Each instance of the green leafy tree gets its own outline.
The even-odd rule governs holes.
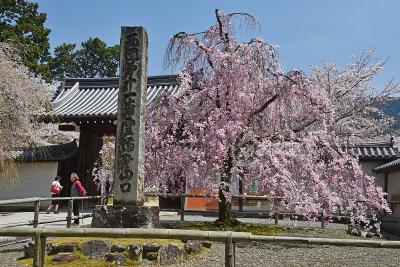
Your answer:
[[[76,44],[63,43],[63,44],[55,48],[54,53],[54,57],[50,61],[49,65],[50,65],[52,79],[61,80],[63,77],[68,76],[72,77],[73,76],[78,76],[76,75],[79,71],[79,67],[75,60],[75,52]]]
[[[82,77],[108,77],[115,76],[118,68],[119,58],[119,47],[115,46],[111,47],[107,47],[107,46],[103,41],[98,38],[91,38],[81,44],[82,48],[76,52],[76,60],[80,68],[80,72]]]
[[[16,47],[24,65],[25,65],[34,73],[41,76],[48,81],[50,80],[50,74],[49,67],[47,64],[49,57],[49,37],[50,30],[45,28],[44,24],[46,20],[46,13],[38,13],[38,4],[29,2],[24,0],[0,0],[0,42],[7,42],[12,43]]]
[[[75,51],[76,45],[74,44],[67,44],[65,43],[55,48],[54,56],[50,63],[51,72],[53,79],[60,80],[65,76],[74,77],[109,77],[116,76],[117,74],[119,59],[119,45],[111,46],[109,48],[105,42],[98,38],[90,38],[86,41],[81,43],[81,48]]]

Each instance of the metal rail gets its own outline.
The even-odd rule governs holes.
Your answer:
[[[0,200],[0,205],[16,204],[25,203],[35,202],[39,200],[43,201],[54,200],[71,200],[77,199],[81,200],[90,199],[99,199],[107,197],[105,196],[86,196],[82,197],[37,197],[18,199]],[[144,196],[150,197],[154,196],[154,197],[177,198],[185,197],[204,198],[213,198],[218,199],[219,197],[218,195],[204,194],[191,194],[187,193],[183,194],[172,194],[156,193],[146,192]],[[264,196],[248,195],[232,195],[232,199],[256,200],[267,200],[271,201],[276,200],[278,201],[282,199],[281,197],[276,197],[272,198]],[[395,204],[400,203],[400,201],[386,201],[389,203]]]
[[[67,229],[71,226],[72,214],[73,200],[102,199],[109,196],[85,196],[83,197],[36,197],[20,199],[0,200],[0,206],[5,205],[27,203],[34,203],[34,218],[32,223],[24,223],[14,224],[14,226],[28,225],[32,225],[36,229],[38,225],[44,222],[39,222],[39,215],[40,203],[41,201],[58,200],[69,200],[68,207],[68,214],[66,219],[62,220],[46,221],[45,223],[49,223],[63,221],[67,221]],[[150,197],[154,196],[156,197],[177,198],[181,198],[181,205],[178,210],[180,213],[180,220],[184,222],[185,212],[185,201],[186,197],[208,198],[212,198],[217,199],[219,195],[201,194],[173,194],[155,193],[147,192],[144,196]],[[269,200],[271,199],[264,196],[240,195],[235,195],[231,197],[234,199],[247,200]],[[274,204],[275,203],[281,198],[275,198]],[[277,218],[279,214],[275,213],[274,217]],[[11,225],[6,227],[12,227]]]
[[[3,225],[0,228],[8,228],[20,226],[28,226],[36,224],[32,221],[27,222],[29,223],[23,223],[9,224]],[[37,223],[38,225],[43,224],[53,223],[58,222],[63,222],[68,221],[68,218],[64,219],[58,219],[54,220],[38,221]],[[92,217],[92,214],[84,214],[86,215],[79,216],[75,216],[71,217],[72,220],[77,219],[83,219]],[[67,228],[69,228],[68,226]]]
[[[16,228],[12,229],[0,229],[0,236],[33,236],[35,241],[33,266],[38,267],[44,266],[46,238],[51,237],[97,237],[120,238],[144,238],[167,239],[190,240],[206,240],[216,242],[225,242],[225,266],[235,266],[235,243],[240,242],[250,242],[254,241],[261,242],[285,242],[307,244],[339,246],[360,246],[386,248],[400,248],[400,241],[386,241],[355,239],[337,239],[315,238],[296,237],[280,236],[271,236],[253,235],[247,232],[215,231],[182,230],[172,229],[145,229],[141,228],[137,229],[127,228],[120,229],[112,228],[93,228],[71,229],[47,229],[41,228],[37,229],[27,228]]]
[[[34,214],[34,218],[33,223],[29,224],[26,223],[22,224],[17,224],[14,226],[25,225],[32,225],[36,228],[38,224],[40,201],[57,200],[69,200],[68,207],[68,214],[66,219],[67,223],[67,227],[71,227],[72,214],[73,200],[99,199],[103,199],[109,196],[85,196],[83,197],[57,197],[53,198],[45,197],[36,197],[20,199],[0,200],[0,206],[4,205],[26,203],[35,202]],[[203,194],[191,194],[187,193],[183,194],[172,194],[156,193],[146,192],[145,196],[149,197],[156,196],[154,197],[175,198],[181,198],[181,206],[177,209],[180,213],[180,220],[184,222],[185,212],[185,201],[186,197],[207,198],[213,198],[217,199],[219,195]],[[242,194],[240,195],[233,195],[232,198],[242,200],[242,206],[244,200],[266,200],[270,201],[273,206],[272,208],[274,211],[271,217],[274,218],[275,224],[278,225],[278,217],[283,214],[278,211],[279,200],[282,198],[277,197],[272,199],[268,197],[264,196],[244,195]],[[257,214],[270,215],[270,212],[258,211]],[[392,204],[399,203],[399,201],[387,201]],[[239,214],[245,214],[244,210],[239,210]],[[288,215],[299,215],[292,213],[282,213]],[[340,215],[340,217],[345,218],[345,215]],[[49,224],[54,221],[48,221]],[[323,224],[323,220],[321,220],[321,224]]]
[[[24,203],[28,203],[40,201],[57,200],[81,200],[96,199],[100,199],[103,197],[101,196],[83,196],[81,197],[53,197],[55,198],[49,197],[36,197],[19,199],[1,200],[0,201],[0,205],[19,204]]]
[[[82,200],[97,199],[101,199],[103,196],[83,196],[81,197],[58,197],[48,198],[36,197],[20,199],[0,200],[0,205],[20,204],[23,203],[34,203],[34,216],[33,220],[26,223],[18,223],[10,225],[3,226],[2,228],[7,227],[12,227],[28,225],[33,225],[33,228],[37,228],[39,224],[43,224],[50,223],[66,221],[67,223],[66,228],[70,228],[72,224],[72,220],[77,219],[82,219],[88,217],[92,215],[72,216],[73,205],[73,201]],[[65,219],[61,219],[44,221],[39,221],[40,202],[48,200],[69,200],[68,205],[67,216]]]
[[[172,198],[189,197],[208,198],[213,198],[218,199],[219,197],[218,195],[208,194],[192,194],[188,193],[182,194],[173,194],[155,193],[147,192],[146,191],[145,196],[152,196],[165,197]],[[233,200],[234,199],[238,199],[257,200],[270,200],[277,199],[279,200],[283,198],[278,197],[272,198],[264,196],[246,195],[232,195]]]

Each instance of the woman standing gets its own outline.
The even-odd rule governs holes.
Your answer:
[[[84,196],[86,195],[86,192],[79,180],[79,178],[77,174],[75,173],[71,173],[70,180],[72,182],[71,189],[71,197],[75,197]],[[78,217],[79,215],[79,200],[74,200],[73,203],[73,211],[74,217]],[[73,225],[79,225],[79,218],[75,218],[74,221]]]
[[[56,176],[55,179],[56,180],[52,182],[50,192],[51,190],[52,196],[52,198],[55,198],[60,196],[59,194],[63,187],[60,184],[61,177],[60,176]],[[54,214],[58,214],[59,200],[52,200],[50,205],[47,210],[46,213],[49,214],[52,207],[54,207]]]

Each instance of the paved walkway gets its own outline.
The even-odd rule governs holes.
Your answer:
[[[32,222],[34,218],[34,212],[0,212],[0,228],[5,227],[11,227],[14,225],[19,225],[17,227],[34,227],[31,225],[20,225],[25,224]],[[66,228],[66,224],[67,212],[62,210],[57,214],[52,213],[48,214],[44,211],[39,213],[39,227],[48,228]],[[14,241],[18,238],[14,237],[4,237],[0,236],[0,243],[5,243]],[[85,218],[80,220],[81,225],[86,225],[91,223],[91,218]],[[86,215],[91,214],[92,211],[86,209],[79,215]],[[45,223],[51,221],[56,221],[59,220],[58,222]]]
[[[0,227],[8,227],[15,224],[20,224],[25,223],[32,222],[34,217],[34,212],[0,212]],[[66,227],[66,221],[57,222],[51,223],[41,224],[41,222],[51,221],[58,220],[65,220],[67,217],[67,211],[61,211],[57,214],[51,213],[46,215],[46,212],[39,212],[39,225],[46,228],[62,228]],[[91,218],[86,218],[79,221],[83,224],[91,224]],[[91,210],[84,210],[83,215],[91,214]],[[27,227],[26,225],[21,227]]]

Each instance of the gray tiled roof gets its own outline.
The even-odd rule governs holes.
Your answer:
[[[70,78],[66,79],[63,86],[57,91],[52,101],[54,110],[40,117],[51,121],[66,122],[82,119],[104,119],[115,120],[117,117],[117,106],[118,102],[119,80],[117,76],[113,78],[80,78],[76,79]],[[163,76],[148,76],[147,107],[159,96],[166,93],[172,94],[177,93],[179,86],[176,75],[167,75]]]
[[[376,142],[360,143],[353,146],[343,146],[343,150],[354,156],[358,156],[360,160],[393,160],[397,158],[399,154],[399,148],[395,147],[392,141],[387,142]]]
[[[75,140],[71,142],[66,144],[34,147],[24,147],[14,148],[10,151],[7,151],[5,157],[11,160],[18,162],[45,162],[58,161],[71,158],[77,153],[77,144]]]
[[[388,172],[395,170],[400,168],[400,158],[395,160],[394,160],[390,162],[374,168],[373,171],[377,173]]]

